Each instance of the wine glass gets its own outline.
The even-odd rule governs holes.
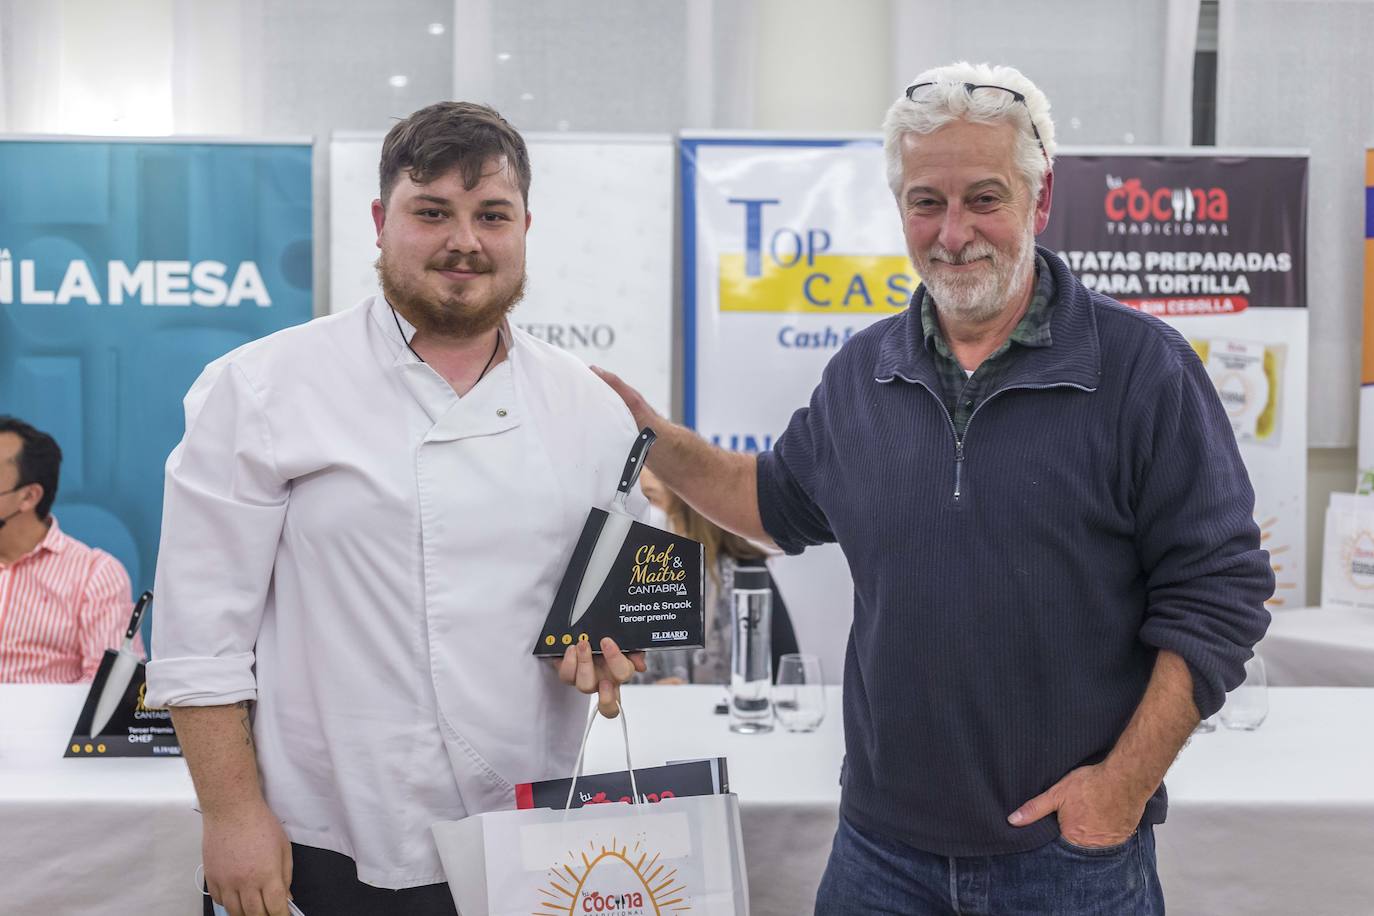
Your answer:
[[[1268,712],[1267,677],[1263,659],[1256,653],[1245,665],[1245,680],[1228,697],[1220,715],[1222,723],[1229,729],[1251,731],[1257,729],[1266,719]]]
[[[781,656],[777,680],[772,690],[774,710],[777,718],[786,730],[792,732],[814,732],[824,719],[826,708],[825,693],[820,660],[817,656],[793,653]]]

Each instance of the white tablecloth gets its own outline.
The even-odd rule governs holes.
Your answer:
[[[1339,608],[1314,607],[1275,612],[1268,633],[1256,649],[1264,659],[1271,686],[1319,686],[1374,687],[1374,612]]]
[[[87,686],[0,685],[0,912],[8,916],[125,916],[193,916],[200,912],[200,898],[192,883],[200,857],[200,817],[193,809],[196,800],[188,771],[181,758],[109,759],[61,758],[87,691]]]
[[[1270,690],[1270,719],[1255,733],[1219,731],[1195,737],[1168,776],[1171,804],[1168,823],[1157,829],[1160,868],[1171,916],[1368,916],[1374,908],[1374,690],[1309,688]],[[0,686],[0,912],[8,916],[123,914],[188,916],[200,906],[190,880],[199,856],[199,828],[189,776],[180,760],[63,760],[60,756],[84,692],[80,688]],[[637,767],[674,759],[723,755],[729,758],[731,787],[740,796],[754,916],[808,915],[834,831],[842,744],[838,689],[831,692],[827,719],[815,734],[734,735],[711,709],[722,691],[708,687],[639,687],[626,689],[625,700]],[[592,735],[588,771],[624,768],[619,728],[602,721]]]
[[[1171,803],[1167,822],[1156,830],[1160,869],[1170,913],[1179,916],[1369,916],[1374,913],[1374,689],[1314,688],[1269,689],[1270,716],[1254,733],[1222,729],[1194,737],[1166,778]]]

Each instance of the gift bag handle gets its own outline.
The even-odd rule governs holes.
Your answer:
[[[577,781],[583,773],[583,762],[591,729],[598,716],[598,704],[597,697],[593,696],[590,701],[589,715],[578,755],[566,803],[565,810],[571,810]],[[633,766],[631,762],[628,735],[628,729],[623,702],[620,705],[618,717],[621,722],[627,768],[632,790],[631,804],[637,804],[639,799]]]

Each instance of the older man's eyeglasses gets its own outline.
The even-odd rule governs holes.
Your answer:
[[[1013,104],[1018,103],[1026,107],[1027,116],[1033,133],[1048,164],[1048,155],[1038,129],[1030,112],[1024,94],[1005,87],[988,84],[977,84],[965,82],[963,86],[968,95],[974,100],[980,102],[1003,103],[1007,97],[1011,98]],[[937,82],[930,81],[914,84],[906,89],[906,95],[909,100],[918,104],[929,99]]]

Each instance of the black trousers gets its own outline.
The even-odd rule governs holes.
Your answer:
[[[292,843],[293,869],[291,891],[295,904],[307,916],[458,916],[447,883],[428,885],[397,891],[373,887],[358,881],[354,860],[336,852]],[[210,896],[204,898],[204,916],[212,916],[213,911]]]

